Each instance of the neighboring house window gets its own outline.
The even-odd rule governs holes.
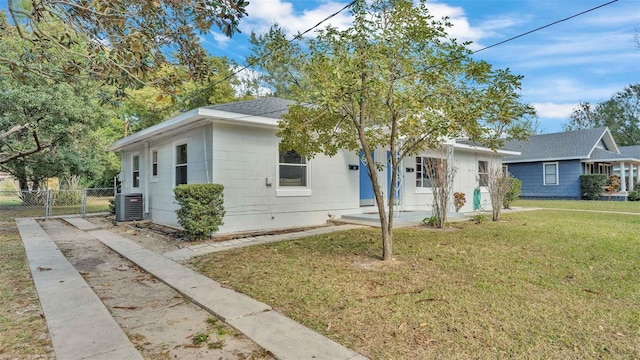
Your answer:
[[[559,163],[556,162],[552,163],[543,163],[543,173],[544,185],[558,185],[559,181],[558,176],[558,164]]]
[[[439,176],[439,167],[438,161],[445,161],[436,158],[422,157],[418,156],[416,159],[416,188],[431,188],[433,185],[432,181],[434,176]]]
[[[283,187],[294,186],[307,187],[307,166],[306,159],[296,152],[292,150],[290,151],[279,151],[279,186]]]
[[[140,178],[140,160],[138,155],[134,155],[133,157],[132,155],[132,187],[135,188],[139,188]]]
[[[151,174],[153,178],[157,177],[158,173],[158,151],[156,150],[152,150],[152,172]]]
[[[478,161],[478,176],[479,186],[484,187],[488,186],[489,180],[489,174],[488,161],[485,161],[482,160]]]
[[[187,156],[187,144],[176,145],[176,155],[175,178],[175,185],[187,184],[187,161],[188,163]]]

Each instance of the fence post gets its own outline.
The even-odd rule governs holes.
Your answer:
[[[87,189],[85,188],[83,188],[81,194],[81,215],[83,219],[86,215],[87,197]]]
[[[45,220],[48,220],[49,215],[50,217],[51,207],[51,199],[52,195],[51,193],[51,189],[47,189],[45,195],[45,215],[44,213]]]

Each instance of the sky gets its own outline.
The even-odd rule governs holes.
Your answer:
[[[596,104],[607,100],[630,84],[640,83],[640,45],[633,40],[640,31],[640,0],[619,0],[598,9],[473,55],[476,60],[485,60],[497,68],[509,68],[512,73],[525,76],[522,82],[522,101],[531,104],[537,111],[539,123],[538,131],[542,133],[560,132],[568,122],[571,112],[581,101]],[[440,0],[426,2],[431,12],[435,17],[448,16],[454,25],[449,32],[455,39],[472,41],[471,50],[477,50],[607,3],[612,0]],[[245,59],[250,53],[248,35],[253,31],[259,34],[265,32],[274,23],[278,23],[292,38],[296,33],[305,31],[346,5],[350,1],[324,0],[250,0],[247,17],[242,19],[240,25],[241,33],[229,38],[214,30],[202,39],[211,55],[227,57],[245,66]],[[322,25],[330,24],[343,29],[351,24],[351,13],[345,10]]]

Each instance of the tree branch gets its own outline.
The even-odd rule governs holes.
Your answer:
[[[14,133],[21,131],[21,130],[29,128],[29,124],[27,122],[26,124],[18,125],[15,126],[7,131],[7,132],[0,134],[0,140],[4,139],[8,137]]]

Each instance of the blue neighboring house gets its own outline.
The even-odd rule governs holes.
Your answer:
[[[503,162],[512,176],[521,180],[522,184],[522,198],[553,199],[581,199],[580,175],[585,174],[621,174],[620,169],[623,169],[625,176],[621,178],[620,194],[626,196],[627,191],[633,190],[634,185],[639,181],[638,172],[640,165],[640,146],[630,146],[618,147],[608,128],[595,128],[531,136],[527,141],[510,141],[506,143],[503,149],[520,152],[520,155],[515,155],[504,157]]]

